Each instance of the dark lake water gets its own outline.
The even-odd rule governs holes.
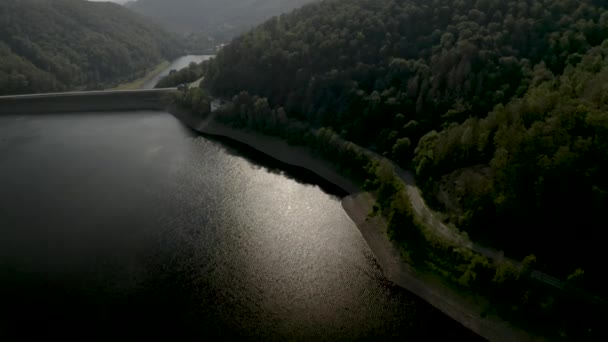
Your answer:
[[[319,339],[328,340],[400,336],[411,340],[441,338],[474,338],[470,332],[386,279],[356,226],[342,209],[338,195],[331,187],[319,187],[309,175],[291,170],[289,175],[278,169],[282,166],[240,146],[217,142],[193,133],[168,113],[157,112],[119,113],[0,117],[0,271],[1,331],[21,334],[42,333],[88,338],[101,335],[124,336],[123,329],[137,337],[149,336],[242,337],[254,339]]]

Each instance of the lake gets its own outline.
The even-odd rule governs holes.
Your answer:
[[[340,205],[340,192],[305,172],[291,169],[243,146],[213,140],[195,133],[165,112],[132,112],[128,113],[89,113],[54,115],[0,116],[0,294],[3,331],[23,334],[40,333],[81,338],[101,335],[124,336],[126,331],[136,337],[160,335],[259,339],[332,340],[399,336],[412,339],[475,338],[472,333],[385,278],[365,240]]]

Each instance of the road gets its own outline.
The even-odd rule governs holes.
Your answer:
[[[422,197],[420,189],[416,186],[415,177],[411,172],[404,170],[398,166],[393,164],[395,171],[404,184],[413,209],[418,216],[423,222],[427,228],[432,229],[433,232],[455,245],[469,249],[492,260],[503,261],[508,261],[518,268],[522,268],[522,263],[513,259],[504,257],[504,253],[490,248],[485,247],[473,242],[468,238],[462,235],[458,229],[446,225],[433,210],[429,208]],[[532,277],[547,284],[560,289],[564,288],[565,282],[547,274],[533,269],[531,275]]]

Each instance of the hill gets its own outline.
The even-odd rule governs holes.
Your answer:
[[[587,242],[597,241],[597,230],[573,232],[569,229],[554,229],[558,221],[590,227],[601,222],[601,207],[608,207],[605,182],[600,179],[602,158],[601,131],[606,110],[601,93],[605,50],[600,47],[608,37],[608,11],[605,2],[586,0],[550,0],[511,1],[475,0],[452,1],[342,0],[308,5],[290,14],[271,19],[227,46],[211,62],[193,69],[205,74],[205,85],[214,96],[230,98],[244,92],[267,99],[269,107],[282,107],[289,117],[310,123],[315,127],[329,127],[345,139],[367,147],[408,167],[415,166],[425,186],[425,197],[438,208],[452,213],[451,221],[475,236],[518,256],[539,252],[550,260],[557,258],[560,250],[575,248],[566,242],[574,237],[582,250]],[[568,255],[568,271],[574,271],[576,262],[589,264],[589,253]],[[565,82],[576,91],[571,94],[564,91]]]
[[[239,125],[282,136],[294,143],[317,144],[320,155],[328,155],[334,143],[332,159],[351,174],[365,174],[374,169],[349,145],[340,145],[338,141],[351,141],[387,157],[406,168],[414,170],[427,202],[443,213],[444,221],[461,229],[476,242],[518,260],[523,273],[533,261],[537,270],[564,280],[566,290],[548,289],[528,274],[528,278],[499,262],[490,263],[481,255],[458,261],[459,250],[432,240],[420,253],[427,257],[418,264],[436,270],[461,285],[475,281],[482,293],[508,277],[526,282],[508,296],[496,291],[491,295],[502,299],[512,317],[556,317],[572,310],[569,304],[583,297],[587,303],[602,303],[592,296],[607,296],[604,273],[603,209],[608,208],[608,184],[602,176],[606,171],[608,123],[606,77],[608,70],[608,4],[597,0],[460,0],[409,0],[338,0],[310,4],[291,13],[270,20],[238,38],[219,52],[215,59],[171,76],[165,84],[206,76],[203,85],[212,96],[233,100],[226,117]],[[367,185],[381,184],[377,192],[386,199],[378,206],[391,221],[392,236],[403,241],[409,251],[414,249],[409,215],[389,182],[387,187],[369,177]],[[324,128],[312,134],[302,127]],[[575,318],[581,327],[591,320]],[[185,102],[203,97],[196,93]],[[573,298],[554,300],[565,294]],[[353,162],[340,162],[341,155]]]
[[[59,91],[78,88],[97,88],[140,76],[163,60],[178,56],[182,48],[181,43],[172,35],[152,24],[146,19],[117,4],[71,0],[5,0],[0,3],[0,84],[0,94],[12,94],[38,92]]]
[[[497,104],[524,94],[531,82],[538,82],[551,75],[561,74],[567,65],[575,63],[589,48],[599,45],[607,36],[605,7],[594,6],[591,0],[535,1],[464,1],[438,0],[429,5],[427,1],[354,0],[350,1],[329,1],[307,6],[290,14],[273,19],[237,39],[223,50],[209,66],[206,83],[215,95],[231,96],[242,91],[268,98],[271,104],[285,107],[288,113],[318,125],[330,126],[347,138],[367,146],[373,144],[380,153],[391,153],[395,141],[406,136],[415,142],[427,132],[453,122],[461,122],[470,116],[483,117]]]
[[[242,33],[256,25],[273,16],[289,11],[315,0],[175,0],[171,1],[159,0],[139,0],[125,4],[131,9],[148,17],[153,18],[166,27],[173,31],[186,34],[193,33],[199,34],[203,33],[217,43],[227,42],[236,35]]]

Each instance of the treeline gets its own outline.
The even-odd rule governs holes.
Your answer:
[[[241,91],[267,98],[271,105],[283,107],[289,116],[308,122],[317,127],[331,127],[344,138],[372,148],[381,154],[405,160],[411,155],[420,137],[433,129],[438,129],[453,122],[460,123],[470,117],[485,117],[496,104],[508,102],[512,97],[523,95],[531,84],[563,72],[567,65],[574,65],[589,48],[599,45],[608,35],[608,15],[605,2],[588,0],[436,0],[431,2],[424,0],[339,0],[310,4],[289,14],[274,18],[235,40],[221,51],[205,68],[205,86],[216,96],[231,97]],[[396,148],[402,155],[393,155],[397,142],[405,137],[411,140],[412,149]]]
[[[364,187],[375,183],[369,180],[370,176],[375,175],[375,169],[371,168],[370,163],[376,155],[351,142],[346,141],[329,128],[315,129],[309,124],[287,116],[284,109],[280,107],[271,107],[267,99],[253,96],[246,92],[242,92],[235,96],[229,101],[223,104],[212,113],[211,109],[212,97],[202,89],[194,87],[184,92],[178,92],[175,99],[175,103],[202,119],[207,119],[212,115],[214,120],[236,128],[251,130],[284,139],[290,144],[310,147],[312,151],[321,157],[331,159],[340,172],[357,183]]]
[[[204,73],[203,68],[203,64],[191,63],[190,62],[189,66],[180,70],[171,70],[169,74],[161,79],[155,86],[155,88],[162,88],[175,87],[181,84],[189,84],[201,78]]]
[[[163,60],[176,58],[183,50],[182,44],[172,35],[153,25],[140,16],[116,4],[71,0],[2,0],[0,4],[0,94],[12,94],[57,91],[80,88],[100,88],[142,76]]]

